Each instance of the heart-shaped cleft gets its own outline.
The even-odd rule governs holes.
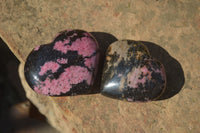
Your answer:
[[[108,48],[106,54],[106,58],[103,70],[101,85],[101,93],[106,96],[123,100],[126,100],[131,102],[136,101],[148,101],[157,99],[164,91],[166,82],[166,78],[164,68],[162,64],[156,60],[151,57],[148,50],[145,45],[141,44],[143,43],[139,41],[125,40],[121,40],[123,41],[118,41],[111,44]]]
[[[29,55],[26,61],[24,69],[25,77],[28,83],[32,89],[36,92],[40,94],[51,96],[71,95],[86,94],[90,93],[97,72],[97,68],[99,60],[99,48],[97,42],[93,36],[89,33],[85,31],[81,30],[65,30],[67,31],[60,32],[53,41],[52,43],[35,47]]]

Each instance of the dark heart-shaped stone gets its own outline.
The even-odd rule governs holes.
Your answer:
[[[53,41],[52,43],[35,47],[29,55],[26,61],[24,70],[26,79],[31,88],[35,91],[40,94],[52,96],[69,95],[86,94],[90,92],[96,75],[98,62],[99,62],[99,48],[97,42],[92,35],[87,32],[80,30],[68,30],[59,33]]]
[[[123,41],[118,41],[111,44],[108,48],[106,54],[106,58],[103,70],[101,85],[101,93],[106,96],[123,100],[124,99],[128,101],[148,101],[157,99],[161,95],[165,88],[166,80],[164,68],[162,64],[156,60],[151,57],[147,48],[141,43],[143,42],[128,40],[121,40]]]

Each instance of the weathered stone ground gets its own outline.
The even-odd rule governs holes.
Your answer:
[[[199,110],[200,106],[200,74],[199,70],[200,62],[200,7],[200,0],[194,0],[190,1],[184,0],[142,0],[138,1],[134,0],[115,0],[111,1],[101,0],[68,0],[70,1],[58,0],[43,1],[38,0],[32,1],[24,0],[11,1],[13,0],[2,0],[0,3],[0,35],[21,63],[19,71],[22,83],[26,92],[27,96],[48,119],[50,123],[60,131],[65,132],[94,132],[120,132],[118,133],[127,132],[170,132],[175,133],[200,132],[200,114]],[[81,29],[91,32],[96,36],[102,50],[110,43],[118,39],[129,39],[146,41],[154,43],[148,45],[151,54],[161,60],[165,66],[167,75],[167,91],[161,100],[147,103],[130,103],[116,100],[104,97],[98,93],[84,96],[64,97],[58,97],[54,98],[37,95],[31,90],[24,79],[23,70],[23,65],[29,52],[37,45],[51,42],[56,33],[63,30],[72,28]],[[96,89],[100,88],[97,84]]]
[[[21,83],[18,72],[18,67],[20,62],[17,59],[14,55],[9,49],[7,45],[5,44],[1,38],[0,39],[0,58],[1,62],[0,69],[0,119],[0,133],[20,133],[24,132],[39,133],[57,133],[55,129],[50,126],[47,122],[45,117],[39,113],[37,109],[26,97],[25,92]]]

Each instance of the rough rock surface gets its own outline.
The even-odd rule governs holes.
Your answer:
[[[67,29],[73,29],[73,28],[96,32],[96,37],[102,39],[100,46],[110,41],[104,39],[103,35],[107,33],[111,34],[120,40],[125,39],[149,41],[157,44],[148,44],[147,46],[152,56],[157,57],[164,65],[166,69],[168,93],[162,98],[163,100],[146,103],[129,103],[122,101],[112,99],[96,94],[86,96],[62,97],[51,98],[35,94],[27,85],[24,79],[23,69],[20,69],[21,78],[28,97],[39,109],[42,113],[46,115],[51,124],[59,130],[65,132],[81,132],[79,133],[96,132],[120,132],[149,132],[147,133],[162,132],[182,133],[191,132],[200,132],[200,114],[199,110],[200,106],[200,94],[199,90],[200,82],[199,71],[200,61],[200,37],[200,4],[199,0],[154,0],[150,1],[144,0],[117,0],[113,1],[101,0],[94,0],[90,1],[86,0],[75,0],[71,1],[57,0],[43,1],[37,0],[33,1],[19,0],[15,1],[11,0],[2,0],[0,3],[0,35],[23,65],[26,58],[32,49],[39,44],[44,44],[50,42],[53,36],[58,32]]]

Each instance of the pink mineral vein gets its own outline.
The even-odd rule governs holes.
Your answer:
[[[164,67],[165,66],[161,65],[160,70],[159,68],[155,69],[153,68],[151,63],[149,62],[153,61],[151,60],[156,61],[152,59],[148,59],[149,63],[149,65],[150,65],[152,70],[156,73],[160,73],[163,78],[165,78],[165,72]]]
[[[61,52],[66,54],[67,52],[68,47],[71,47],[68,45],[65,46],[65,44],[67,44],[71,41],[68,39],[62,42],[63,41],[57,41],[54,46],[53,49],[58,50],[56,51],[61,51]]]
[[[57,59],[57,62],[61,64],[67,64],[68,60],[69,59],[62,58],[61,59]]]
[[[85,36],[89,37],[90,35],[90,34],[86,32],[82,34],[86,35]]]
[[[122,76],[121,72],[119,75],[118,73],[118,77],[121,77]]]
[[[69,51],[77,51],[79,55],[82,55],[83,57],[90,56],[95,52],[96,52],[97,48],[97,46],[96,42],[92,39],[88,37],[82,37],[81,39],[77,39],[74,43],[73,41],[71,46],[69,45],[64,45],[70,42],[68,41],[70,40],[60,41],[56,42],[53,48],[55,50],[60,51],[65,54]]]
[[[151,67],[154,72],[156,73],[160,73],[162,77],[165,78],[165,71],[163,65],[161,65],[160,69],[156,68],[158,69],[153,69],[155,68]],[[166,79],[162,79],[164,80]]]
[[[76,33],[72,34],[74,35],[68,36],[72,38],[73,37],[79,35]]]
[[[127,101],[132,102],[133,102],[133,99],[131,98],[127,98]]]
[[[128,84],[129,87],[136,88],[138,87],[138,83],[142,83],[143,88],[145,86],[145,82],[148,80],[151,80],[151,73],[153,72],[148,71],[147,67],[145,66],[141,67],[143,68],[138,68],[132,72],[129,78],[128,82],[130,82],[130,84]],[[139,78],[142,74],[143,76],[140,80]],[[148,76],[144,76],[147,74],[148,74]]]
[[[41,46],[36,46],[34,49],[34,51],[38,51],[40,47]]]
[[[148,72],[147,66],[146,68],[145,66],[141,68],[141,70],[145,76]]]
[[[85,68],[78,66],[71,66],[67,68],[66,68],[64,72],[60,75],[58,79],[54,79],[52,80],[47,77],[45,80],[46,81],[40,81],[40,85],[34,86],[34,90],[39,93],[41,94],[48,95],[48,92],[51,95],[60,95],[61,93],[65,93],[71,90],[72,84],[76,84],[80,83],[85,80],[86,80],[87,84],[90,85],[92,80],[92,73],[91,73]]]
[[[164,79],[162,80],[166,80],[165,70],[163,65],[161,65],[161,72],[160,72],[162,76]]]
[[[48,70],[49,70],[53,71],[51,72],[54,73],[59,69],[60,65],[57,63],[52,61],[48,61],[50,62],[46,62],[42,67],[41,65],[41,69],[39,73],[40,76],[44,75]]]
[[[96,56],[94,56],[90,58],[86,58],[84,63],[85,65],[86,66],[91,69],[92,68],[96,67],[95,66],[95,62],[96,64],[95,59],[96,61]]]

